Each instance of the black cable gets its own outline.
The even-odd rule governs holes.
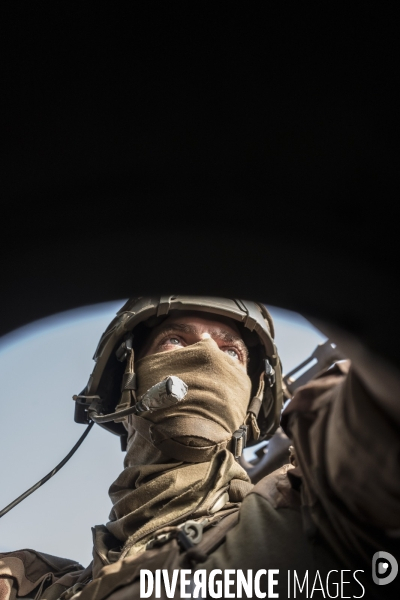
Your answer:
[[[38,482],[0,511],[0,518],[2,517],[21,502],[45,483],[59,471],[68,461],[73,455],[82,443],[87,436],[89,432],[94,424],[93,420],[88,426],[83,434],[78,441],[71,450],[61,462],[50,472]]]
[[[137,403],[137,404],[122,410],[112,413],[104,415],[99,413],[93,409],[88,411],[89,417],[95,422],[99,424],[113,421],[117,418],[123,417],[127,416],[131,414],[140,415],[143,411],[136,405],[141,403]]]

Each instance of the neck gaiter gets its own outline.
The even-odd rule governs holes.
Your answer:
[[[154,532],[162,527],[181,523],[187,520],[212,514],[223,506],[232,507],[229,503],[241,500],[252,487],[247,475],[229,450],[232,434],[244,423],[251,393],[251,380],[237,361],[219,349],[211,338],[187,347],[144,357],[136,365],[138,384],[138,400],[154,385],[170,375],[178,376],[187,384],[188,390],[184,399],[176,405],[145,413],[141,417],[132,416],[128,423],[128,449],[124,463],[125,469],[112,485],[109,491],[113,506],[107,528],[117,538],[125,543],[125,555],[141,551]]]

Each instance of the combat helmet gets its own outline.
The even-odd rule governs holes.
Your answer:
[[[244,444],[250,445],[271,437],[279,425],[281,409],[284,401],[281,364],[274,341],[274,329],[272,319],[264,304],[245,300],[213,297],[174,295],[166,296],[140,297],[129,299],[119,311],[102,336],[94,355],[95,366],[86,386],[80,394],[75,397],[75,421],[79,423],[87,423],[92,420],[121,438],[121,448],[125,450],[127,432],[122,422],[128,414],[135,412],[135,392],[136,386],[133,355],[151,327],[157,325],[173,311],[189,311],[204,312],[231,319],[236,323],[249,350],[250,359],[248,372],[252,382],[252,399],[249,404],[248,411],[249,422],[253,421],[251,431],[246,430]],[[130,359],[131,369],[127,369],[127,364]]]

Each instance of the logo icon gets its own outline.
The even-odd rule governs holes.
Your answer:
[[[379,551],[374,554],[372,561],[372,577],[375,584],[380,585],[386,585],[390,583],[394,580],[398,573],[398,563],[394,556],[387,552],[383,551]]]

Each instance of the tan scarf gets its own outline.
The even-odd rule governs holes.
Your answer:
[[[128,424],[128,449],[124,464],[125,469],[109,489],[113,507],[107,528],[115,537],[125,543],[125,556],[141,550],[157,529],[213,513],[224,505],[231,507],[227,501],[239,502],[252,487],[249,478],[228,449],[233,433],[244,423],[251,392],[251,380],[237,361],[219,349],[211,338],[187,347],[146,357],[137,362],[138,400],[151,387],[170,375],[178,376],[188,385],[188,392],[183,401],[177,405],[131,418]],[[156,445],[137,431],[138,419],[148,427],[150,422],[156,429],[151,435]]]

